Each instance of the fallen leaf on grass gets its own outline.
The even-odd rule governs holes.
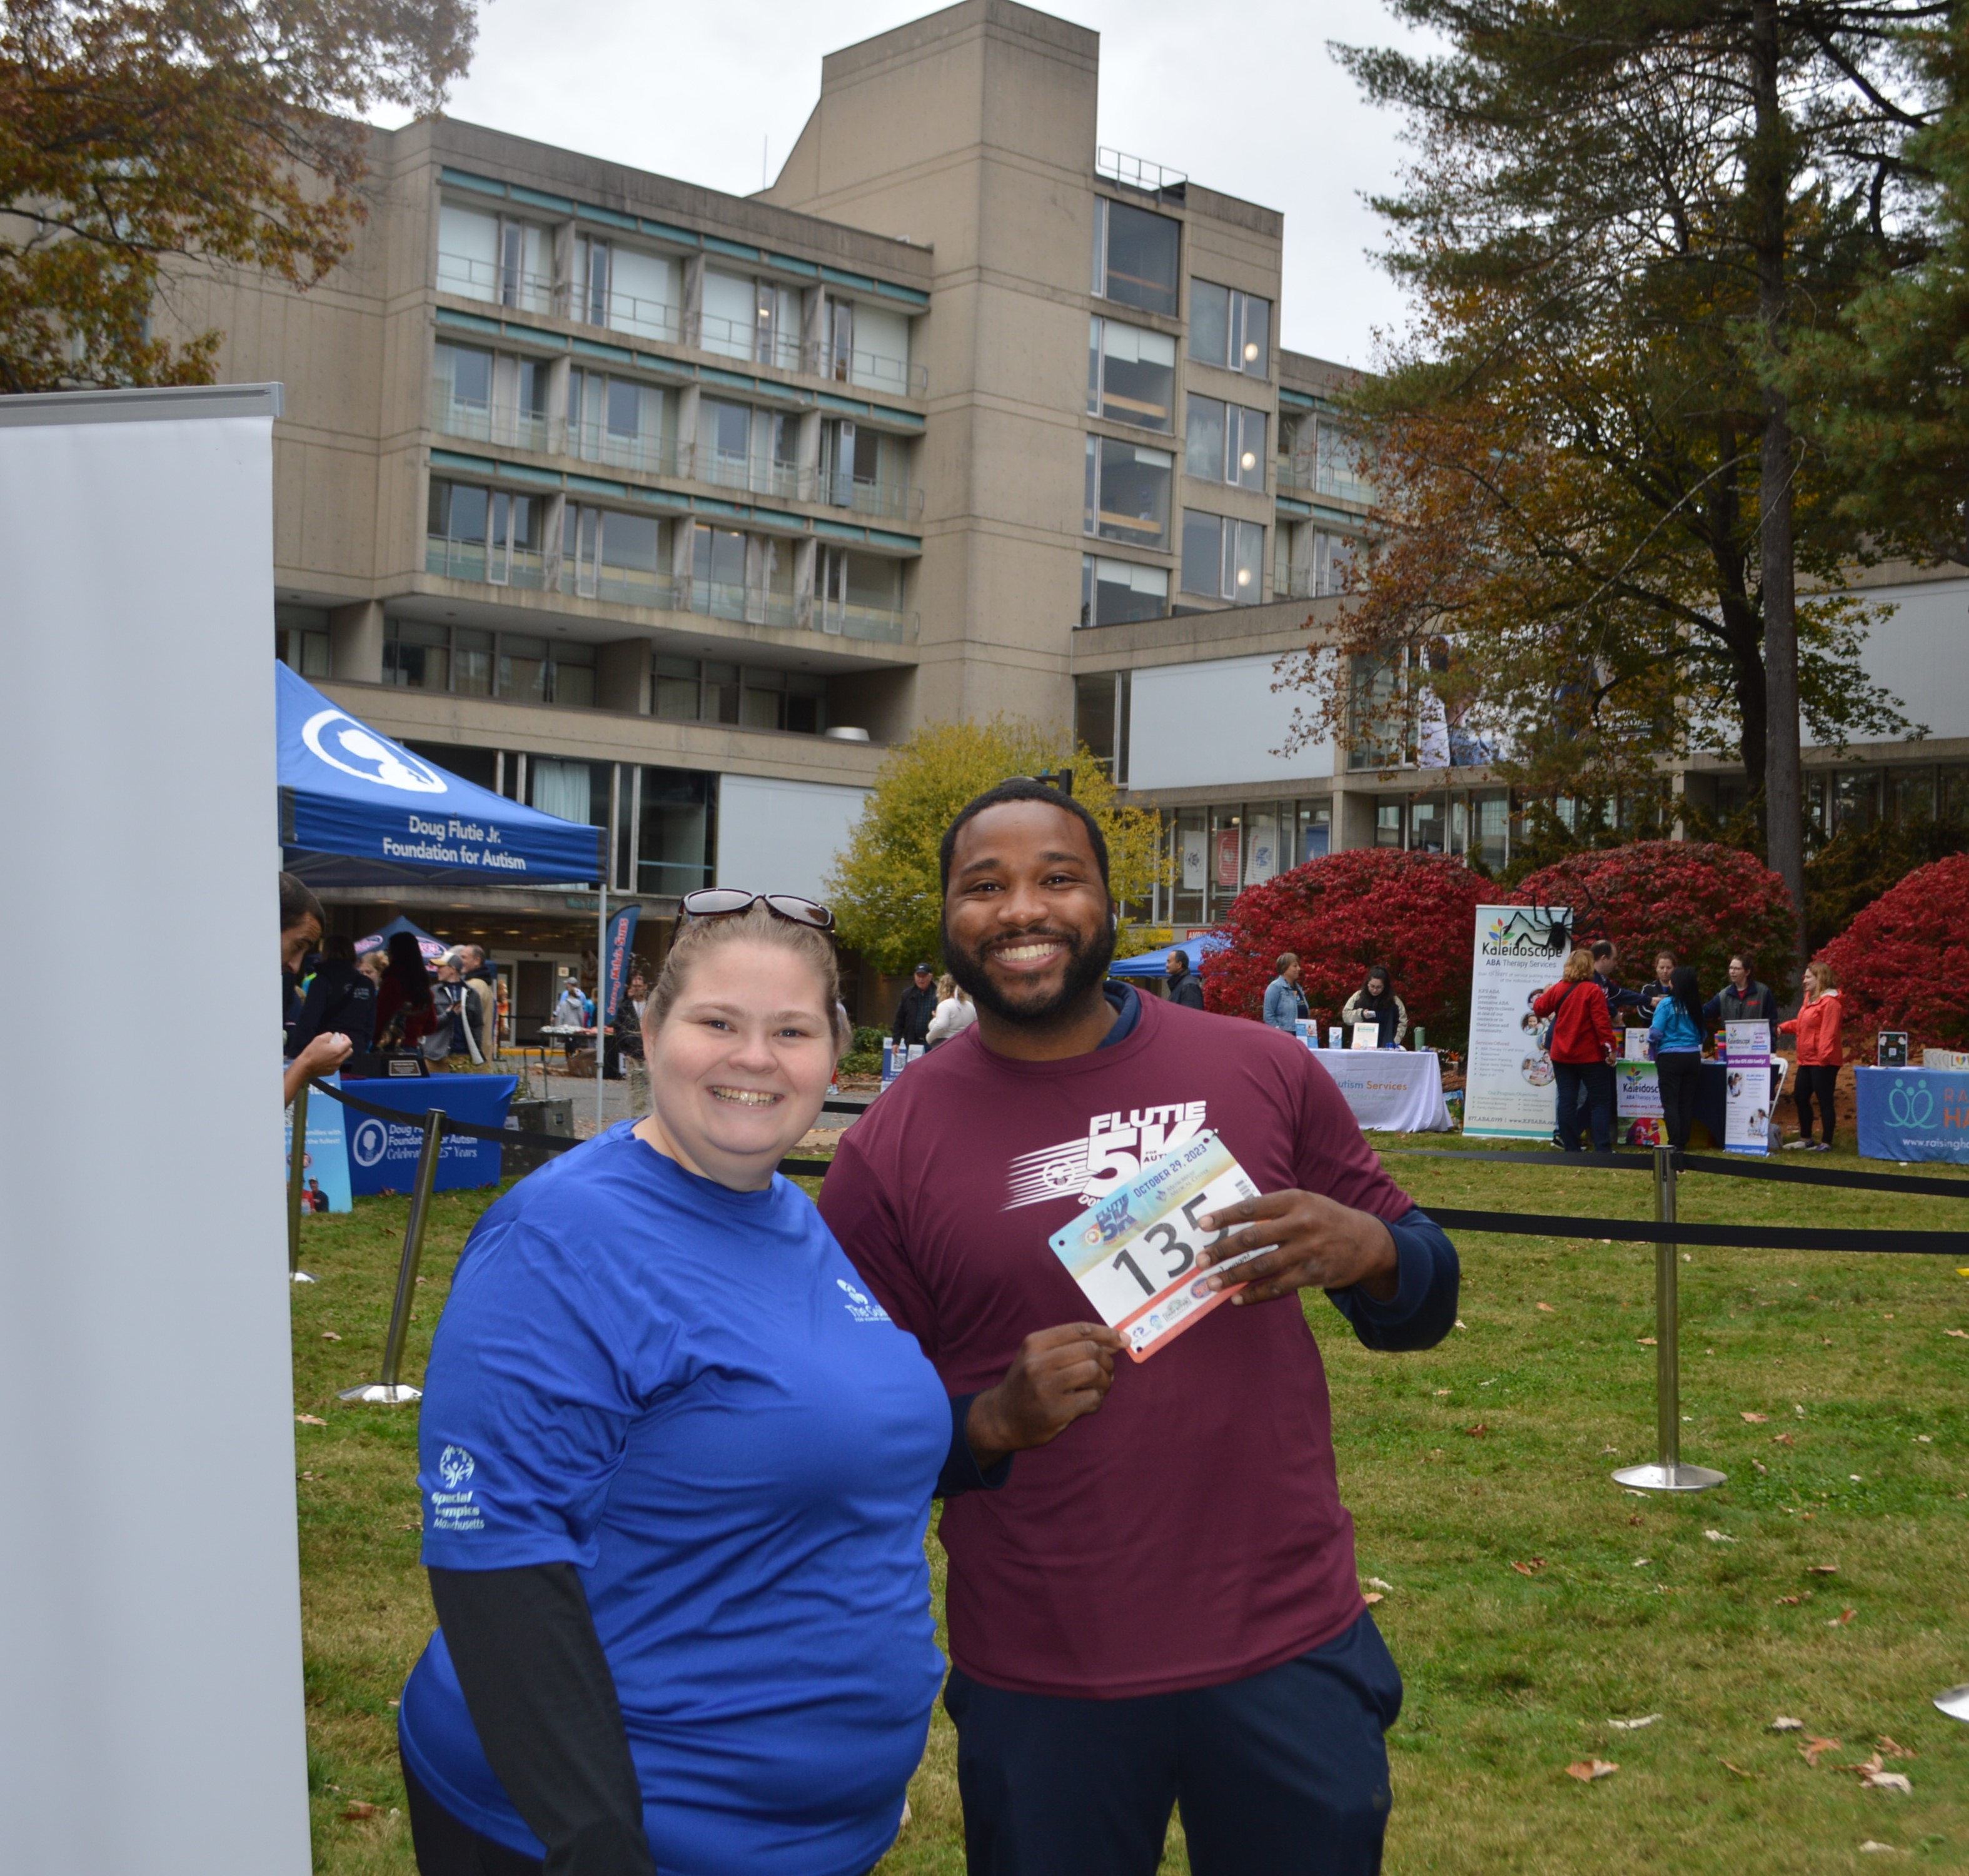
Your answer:
[[[1464,1430],[1468,1436],[1476,1437],[1487,1436],[1490,1430],[1487,1423],[1481,1423]]]
[[[1789,1447],[1795,1447],[1795,1443],[1794,1437],[1789,1432],[1771,1436],[1772,1443]]]
[[[303,1413],[295,1416],[297,1423],[310,1426],[325,1426],[327,1423],[325,1419],[313,1415]]]
[[[1371,1576],[1366,1579],[1368,1586],[1384,1592],[1392,1592],[1394,1588],[1392,1583],[1377,1577]]]
[[[1454,1326],[1455,1329],[1462,1330],[1467,1326],[1461,1319],[1458,1318],[1455,1320]]]
[[[1441,1397],[1448,1395],[1452,1391],[1446,1387],[1434,1390],[1434,1394],[1435,1397]]]
[[[1838,1573],[1838,1566],[1835,1563],[1822,1563],[1808,1567],[1808,1573],[1825,1575],[1828,1576]]]
[[[1716,1529],[1705,1529],[1703,1534],[1708,1540],[1716,1543],[1734,1543],[1738,1541],[1736,1538]]]
[[[1627,1719],[1610,1719],[1607,1723],[1614,1730],[1636,1731],[1653,1725],[1664,1717],[1659,1712]]]
[[[1371,1592],[1364,1593],[1363,1599],[1365,1603],[1370,1605],[1379,1604],[1385,1598],[1380,1592]]]
[[[1878,1741],[1880,1752],[1888,1757],[1912,1759],[1918,1756],[1913,1750],[1903,1747],[1886,1735],[1880,1735]]]
[[[1877,1764],[1857,1768],[1862,1771],[1862,1788],[1889,1790],[1906,1795],[1911,1795],[1912,1789],[1911,1781],[1906,1774],[1880,1769]]]
[[[1883,1852],[1897,1854],[1902,1853],[1897,1847],[1875,1840],[1869,1839],[1862,1842],[1859,1848],[1861,1853],[1872,1853]]]
[[[1795,1595],[1779,1597],[1774,1599],[1778,1605],[1795,1606],[1800,1603],[1801,1598]]]
[[[1653,1346],[1658,1345],[1657,1339],[1653,1336],[1637,1338],[1638,1345]]]
[[[1815,1737],[1798,1748],[1811,1767],[1816,1770],[1819,1758],[1825,1753],[1841,1749],[1841,1741],[1834,1738]]]
[[[1576,1762],[1565,1767],[1566,1774],[1582,1782],[1591,1782],[1611,1776],[1620,1769],[1617,1763],[1604,1761],[1596,1758],[1589,1761]]]
[[[1724,1758],[1719,1761],[1728,1770],[1738,1777],[1747,1780],[1752,1779],[1753,1774]]]
[[[376,1804],[362,1801],[354,1801],[347,1806],[342,1815],[344,1821],[360,1821],[375,1816],[380,1808]]]
[[[1760,1462],[1753,1459],[1752,1462],[1754,1469],[1760,1476],[1768,1476],[1768,1469]]]
[[[1528,1576],[1544,1568],[1546,1560],[1541,1556],[1536,1556],[1524,1562],[1513,1561],[1511,1566],[1515,1571]]]
[[[342,1339],[339,1333],[333,1332],[323,1332],[320,1339],[326,1342],[339,1342]]]
[[[1804,1724],[1802,1720],[1789,1716],[1779,1715],[1775,1717],[1767,1730],[1777,1732],[1801,1732],[1804,1730]]]
[[[1740,1410],[1742,1420],[1749,1423],[1766,1423],[1770,1417],[1764,1413],[1747,1410]]]
[[[1536,1303],[1536,1309],[1539,1311],[1549,1313],[1556,1313],[1552,1305],[1542,1302]]]
[[[1956,1339],[1969,1339],[1969,1331],[1952,1328],[1945,1330],[1945,1335]]]
[[[1848,1607],[1838,1616],[1828,1621],[1827,1625],[1831,1626],[1847,1625],[1852,1623],[1857,1616],[1857,1611]]]

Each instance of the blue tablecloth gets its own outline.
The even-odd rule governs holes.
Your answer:
[[[474,1125],[502,1128],[517,1081],[514,1076],[484,1074],[360,1079],[344,1083],[349,1094],[373,1105],[418,1115],[433,1108],[443,1109],[448,1117]],[[358,1196],[412,1190],[422,1142],[421,1125],[386,1122],[343,1108],[352,1193]],[[499,1144],[446,1134],[442,1143],[435,1186],[440,1190],[490,1186],[501,1177],[501,1149]]]
[[[1861,1157],[1900,1161],[1925,1161],[1969,1164],[1969,1074],[1909,1066],[1896,1069],[1862,1066],[1856,1069],[1858,1150]]]

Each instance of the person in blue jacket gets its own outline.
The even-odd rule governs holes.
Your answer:
[[[465,1249],[432,1349],[419,1426],[424,1559],[440,1626],[404,1688],[399,1738],[415,1852],[422,1876],[864,1876],[894,1839],[941,1678],[923,1541],[933,1495],[1000,1485],[1013,1452],[1046,1442],[1101,1403],[1120,1339],[1104,1325],[1068,1324],[1028,1336],[996,1388],[951,1398],[920,1349],[868,1293],[811,1202],[775,1168],[817,1117],[836,1062],[837,974],[828,910],[799,897],[715,888],[696,893],[643,1015],[653,1105],[524,1180],[483,1216]]]
[[[1309,1006],[1301,988],[1302,967],[1297,954],[1289,951],[1281,954],[1277,959],[1275,979],[1267,985],[1263,998],[1263,1020],[1266,1024],[1296,1036],[1296,1023],[1310,1017]]]
[[[1671,970],[1668,994],[1656,1002],[1650,1021],[1649,1053],[1655,1063],[1669,1143],[1679,1151],[1687,1149],[1699,1084],[1706,1018],[1696,973],[1692,967],[1677,966]]]

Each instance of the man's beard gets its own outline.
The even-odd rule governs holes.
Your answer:
[[[1082,940],[1065,930],[1045,930],[1018,934],[1014,942],[1055,940],[1067,946],[1067,965],[1058,989],[1049,994],[1037,992],[1017,1001],[1007,995],[987,974],[982,952],[967,952],[959,944],[946,923],[943,933],[943,956],[950,974],[978,1007],[1010,1024],[1045,1029],[1070,1013],[1105,977],[1114,954],[1115,936],[1112,923],[1103,923],[1092,936]]]

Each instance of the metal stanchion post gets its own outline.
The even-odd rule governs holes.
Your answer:
[[[440,1156],[445,1115],[434,1108],[425,1115],[424,1136],[411,1202],[380,1381],[340,1391],[339,1398],[349,1401],[394,1405],[420,1399],[421,1390],[400,1384],[398,1378],[425,1231]]]
[[[1618,1469],[1611,1475],[1616,1483],[1639,1489],[1673,1491],[1699,1491],[1727,1482],[1725,1473],[1682,1462],[1679,1451],[1679,1314],[1677,1251],[1673,1241],[1662,1241],[1656,1244],[1656,1316],[1657,1462]],[[1654,1189],[1656,1222],[1666,1224],[1676,1222],[1675,1150],[1666,1145],[1655,1148]]]
[[[307,1133],[307,1116],[309,1089],[304,1079],[297,1091],[292,1105],[287,1203],[290,1280],[295,1284],[313,1284],[316,1280],[300,1268],[300,1220],[303,1200]]]

